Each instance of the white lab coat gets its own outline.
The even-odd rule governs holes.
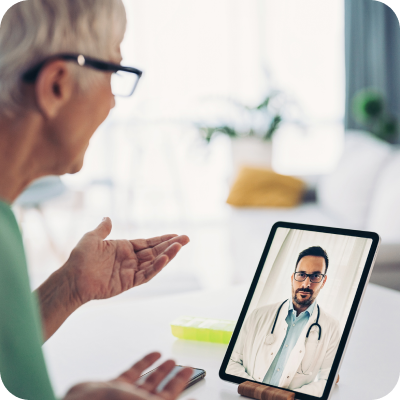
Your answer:
[[[310,332],[309,337],[306,342],[306,334],[311,324],[315,323],[318,313],[316,304],[310,317],[289,357],[284,369],[278,386],[281,387],[316,396],[322,396],[337,349],[340,339],[339,323],[320,307],[320,314],[319,323],[322,329],[320,341],[318,341],[318,327],[314,326]],[[289,301],[285,303],[281,308],[272,339],[271,331],[278,309],[282,302],[269,305],[254,310],[244,323],[233,351],[225,373],[257,381],[262,382],[268,370],[281,346],[286,334],[287,327],[286,318],[288,314]]]

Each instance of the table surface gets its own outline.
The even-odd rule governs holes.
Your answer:
[[[183,315],[237,320],[249,287],[238,286],[218,291],[204,291],[138,300],[125,297],[89,303],[76,311],[43,347],[50,375],[57,395],[63,395],[70,386],[79,382],[90,380],[103,380],[113,378],[127,368],[143,355],[152,351],[161,351],[164,357],[172,358],[179,364],[205,369],[207,374],[205,379],[183,392],[180,399],[219,399],[223,400],[238,399],[237,385],[222,381],[218,373],[227,345],[181,340],[175,339],[170,332],[169,323],[177,317]],[[400,369],[400,348],[398,341],[400,334],[400,321],[392,311],[396,313],[400,306],[400,292],[369,284],[340,372],[340,384],[335,386],[332,400],[370,400],[382,398],[393,389],[399,379]]]

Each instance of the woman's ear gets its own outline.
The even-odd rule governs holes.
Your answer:
[[[71,98],[76,83],[68,68],[67,63],[61,60],[54,60],[43,67],[40,72],[35,83],[35,90],[37,105],[40,111],[46,119],[51,119],[56,117],[59,113],[63,106],[67,104]]]

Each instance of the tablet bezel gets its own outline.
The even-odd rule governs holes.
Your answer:
[[[257,383],[278,388],[287,391],[295,393],[296,399],[303,400],[328,400],[337,377],[350,337],[361,303],[363,297],[372,271],[380,241],[379,235],[373,232],[328,227],[284,222],[277,222],[272,227],[258,266],[233,333],[221,366],[219,372],[220,379],[239,384],[248,380],[246,379],[225,373],[232,352],[236,343],[241,328],[256,288],[273,240],[276,232],[278,228],[285,228],[334,234],[372,239],[372,243],[367,258],[354,299],[353,303],[351,307],[331,370],[322,396],[318,397],[258,382]]]

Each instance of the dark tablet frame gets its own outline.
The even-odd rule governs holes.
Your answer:
[[[345,352],[359,309],[367,284],[369,280],[376,257],[378,248],[380,243],[380,238],[378,234],[371,232],[327,227],[284,222],[278,222],[273,225],[267,241],[254,277],[235,328],[219,371],[220,378],[227,381],[239,384],[248,380],[246,379],[225,373],[230,357],[233,350],[257,285],[277,229],[280,228],[285,228],[348,236],[372,239],[372,244],[370,248],[361,278],[349,314],[329,376],[322,396],[319,397],[297,392],[271,385],[263,385],[276,387],[283,390],[295,393],[296,399],[303,400],[328,400],[337,377]]]

